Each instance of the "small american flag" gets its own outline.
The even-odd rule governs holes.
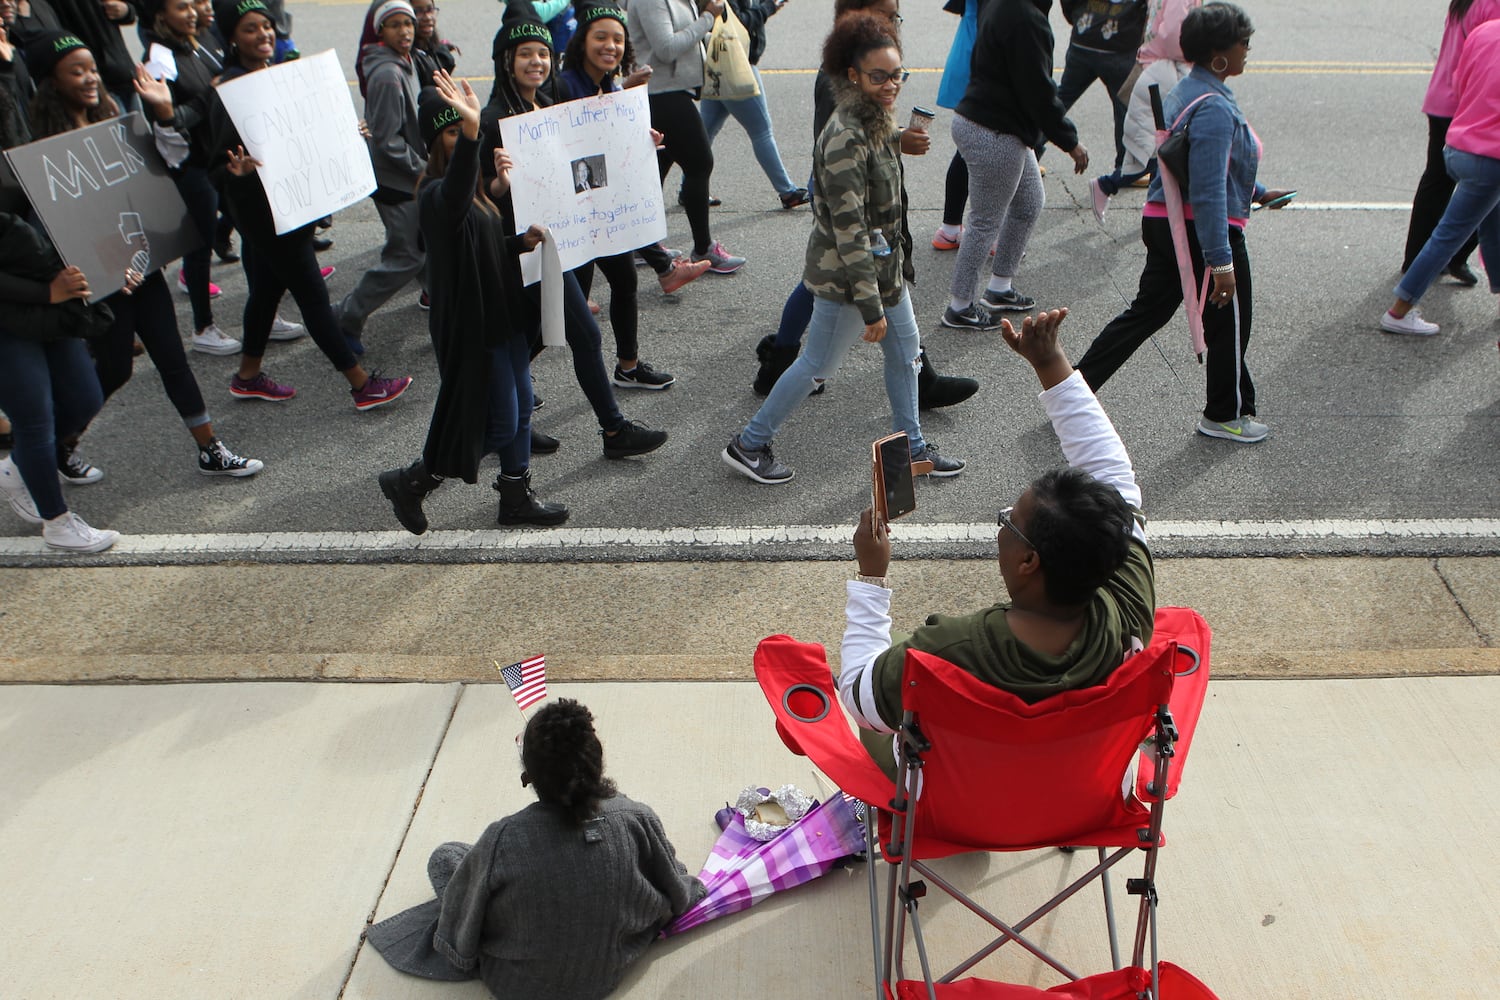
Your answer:
[[[500,668],[501,673],[517,704],[523,711],[546,697],[546,674],[545,656],[539,655]]]

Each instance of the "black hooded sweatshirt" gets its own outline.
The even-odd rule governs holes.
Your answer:
[[[1077,130],[1058,97],[1052,77],[1054,39],[1048,18],[1053,0],[989,0],[980,10],[969,85],[955,112],[990,131],[1014,136],[1031,149],[1039,146],[1044,138],[1068,152],[1078,145]]]

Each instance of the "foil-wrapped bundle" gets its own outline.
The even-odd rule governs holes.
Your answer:
[[[745,788],[740,794],[733,808],[743,816],[746,832],[754,839],[762,842],[771,840],[807,814],[816,804],[815,799],[794,785],[786,784],[773,791],[753,786]]]

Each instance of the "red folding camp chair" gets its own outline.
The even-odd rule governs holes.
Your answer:
[[[1151,647],[1125,661],[1105,683],[1029,704],[932,655],[909,651],[903,677],[904,707],[896,783],[880,770],[857,739],[845,715],[822,647],[775,635],[761,642],[755,657],[756,676],[776,713],[778,730],[791,750],[807,756],[847,793],[866,802],[875,821],[866,823],[876,997],[1126,997],[1212,997],[1166,986],[1193,978],[1157,959],[1156,871],[1165,803],[1175,794],[1206,690],[1210,631],[1201,617],[1187,608],[1159,608]],[[1098,863],[1021,919],[1008,924],[970,898],[926,862],[962,852],[1054,848],[1096,847]],[[1028,928],[1096,879],[1102,887],[1112,972],[1085,978],[1024,935]],[[930,881],[998,931],[993,941],[939,976],[931,970],[918,905]],[[1012,940],[1071,981],[1047,993],[957,977]],[[1144,863],[1139,877],[1127,879],[1127,891],[1140,899],[1129,966],[1121,962],[1109,872],[1138,851]],[[922,980],[904,980],[903,956],[908,923],[922,967]],[[877,843],[889,869],[882,921],[874,856]],[[1137,770],[1127,795],[1122,788],[1131,765]]]

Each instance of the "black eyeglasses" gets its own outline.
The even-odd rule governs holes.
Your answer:
[[[889,82],[894,82],[902,86],[909,78],[910,72],[904,69],[899,69],[891,74],[881,70],[868,71],[858,70],[877,86],[882,86]]]
[[[1030,548],[1035,550],[1036,546],[1016,527],[1011,518],[1014,510],[1014,505],[998,510],[997,519],[997,524],[1000,528],[1009,530]]]

